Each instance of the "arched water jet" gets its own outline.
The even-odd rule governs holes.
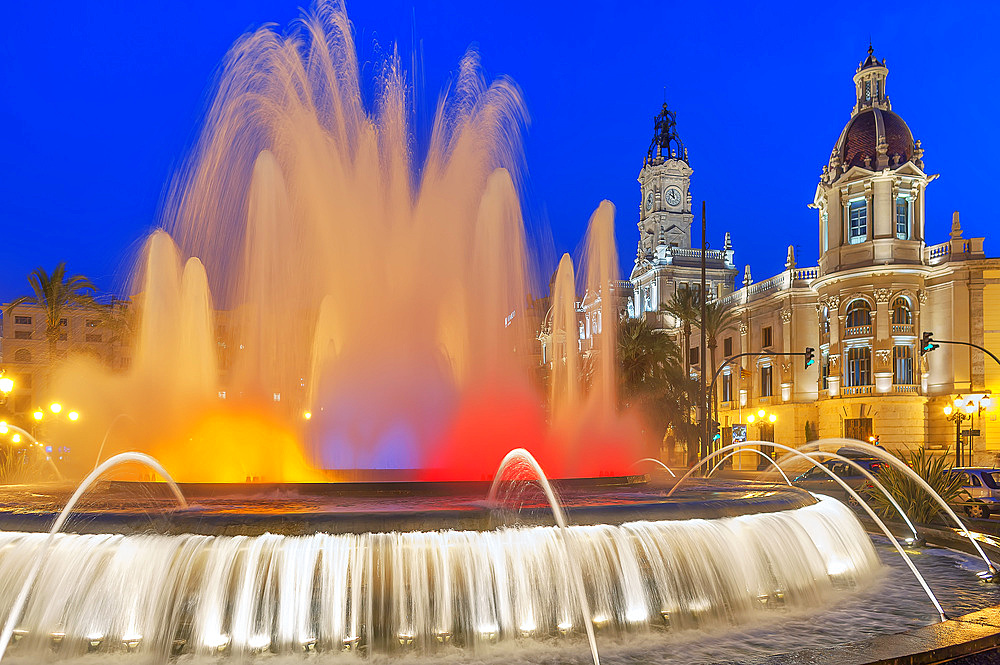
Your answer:
[[[500,463],[487,497],[489,503],[493,504],[496,499],[496,492],[505,470],[513,461],[518,460],[528,465],[540,482],[560,532],[566,554],[570,561],[570,566],[576,574],[573,576],[594,664],[600,665],[599,657],[589,604],[583,583],[581,566],[575,548],[570,541],[565,515],[552,487],[540,466],[530,452],[521,447],[510,451]]]
[[[764,459],[779,472],[785,481],[789,486],[793,486],[790,480],[775,460],[758,449],[754,448],[740,451],[739,449],[731,451],[711,468],[706,477],[711,477],[717,469],[721,467],[725,462],[739,452],[753,452]]]
[[[668,472],[672,477],[676,478],[676,474],[665,464],[661,461],[654,458],[643,458],[636,461],[632,466],[635,466],[642,462],[650,462],[654,463],[658,465]]]
[[[55,536],[62,527],[78,501],[91,484],[112,468],[122,463],[133,462],[142,464],[152,469],[166,480],[182,508],[187,508],[188,504],[176,483],[156,459],[143,453],[125,452],[111,457],[89,474],[80,484],[54,522],[43,545],[26,577],[19,593],[11,609],[0,637],[0,662],[4,656],[15,626],[21,615],[30,589],[46,559]]]
[[[887,527],[870,506],[845,482],[829,469],[804,453],[788,446],[772,442],[744,442],[725,446],[703,458],[686,473],[668,492],[666,496],[670,497],[676,489],[696,471],[713,459],[729,451],[752,445],[767,445],[784,450],[794,455],[798,455],[823,471],[842,487],[851,497],[855,499],[888,538],[911,571],[926,594],[936,609],[942,621],[948,620],[944,610],[920,573]]]
[[[869,471],[856,462],[838,454],[818,451],[804,454],[813,458],[831,458],[846,463],[857,470],[871,482],[875,488],[879,490],[894,507],[907,525],[913,535],[913,541],[919,540],[919,536],[915,527],[905,512],[892,495]]]
[[[138,425],[139,423],[134,417],[127,413],[120,413],[112,420],[107,429],[98,450],[94,467],[95,470],[100,463],[104,448],[114,428],[119,421],[124,418],[130,419],[134,424]]]
[[[989,577],[994,579],[998,572],[994,566],[971,533],[961,520],[942,497],[917,473],[894,455],[883,449],[861,441],[849,439],[826,439],[808,443],[801,447],[817,448],[825,442],[840,442],[839,447],[849,447],[866,452],[890,464],[916,482],[942,509],[955,522],[971,543],[987,566]]]

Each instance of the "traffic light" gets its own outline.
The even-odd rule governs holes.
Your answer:
[[[940,347],[938,344],[933,343],[932,337],[933,333],[931,332],[923,332],[921,340],[920,355],[923,355]]]
[[[814,357],[815,349],[812,347],[806,347],[805,352],[805,368],[809,367],[816,362]]]

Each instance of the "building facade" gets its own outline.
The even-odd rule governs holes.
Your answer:
[[[53,368],[70,353],[86,355],[116,372],[128,368],[131,362],[131,353],[127,343],[128,331],[120,328],[127,325],[129,301],[113,298],[103,302],[99,309],[80,307],[67,307],[59,322],[59,331],[52,345],[47,334],[47,316],[44,307],[32,304],[21,304],[11,308],[7,303],[0,308],[0,359],[5,374],[14,380],[15,388],[0,411],[14,418],[14,422],[30,422],[30,413],[43,406],[52,397],[49,387]]]
[[[935,176],[926,171],[922,146],[892,107],[886,92],[887,66],[870,51],[854,74],[855,104],[822,172],[811,206],[818,216],[819,260],[816,266],[798,267],[790,247],[784,273],[754,283],[747,268],[743,288],[722,298],[739,313],[739,328],[725,335],[722,345],[727,358],[742,353],[762,354],[736,360],[725,367],[715,388],[723,442],[734,424],[746,424],[749,439],[775,440],[794,446],[811,439],[846,436],[863,439],[876,436],[890,450],[926,448],[944,453],[955,450],[957,441],[971,444],[975,463],[993,465],[1000,457],[1000,433],[992,394],[1000,391],[1000,367],[985,365],[983,353],[966,346],[944,344],[923,356],[918,346],[923,332],[932,332],[935,338],[1000,348],[1000,260],[985,257],[982,238],[965,238],[955,212],[949,238],[933,245],[926,236],[925,196]],[[976,409],[964,423],[947,419],[945,407],[957,404],[963,409],[974,400]],[[803,358],[781,354],[802,352],[808,347],[815,349],[816,363],[806,368]]]

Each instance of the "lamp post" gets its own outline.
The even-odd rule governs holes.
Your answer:
[[[747,424],[753,424],[758,421],[761,428],[771,426],[771,439],[772,443],[774,434],[773,427],[777,420],[777,415],[773,413],[769,413],[764,409],[759,409],[756,413],[752,413],[747,416]],[[762,444],[762,452],[773,459],[774,455],[774,448],[768,445],[769,450],[763,451],[764,446]],[[763,468],[765,461],[762,457],[759,463],[759,468]]]
[[[947,419],[956,423],[956,466],[963,466],[967,457],[969,465],[972,465],[973,441],[976,430],[971,428],[965,432],[969,438],[968,446],[965,446],[963,441],[962,422],[968,418],[970,425],[974,422],[974,418],[977,414],[981,416],[982,411],[990,407],[991,403],[990,393],[977,393],[964,396],[960,395],[955,398],[952,404],[947,405],[942,409]]]

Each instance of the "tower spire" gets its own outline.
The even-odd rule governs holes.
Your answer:
[[[669,159],[677,159],[687,163],[687,152],[676,130],[676,114],[668,108],[665,100],[660,112],[654,119],[654,135],[647,153],[645,164],[658,164]]]

